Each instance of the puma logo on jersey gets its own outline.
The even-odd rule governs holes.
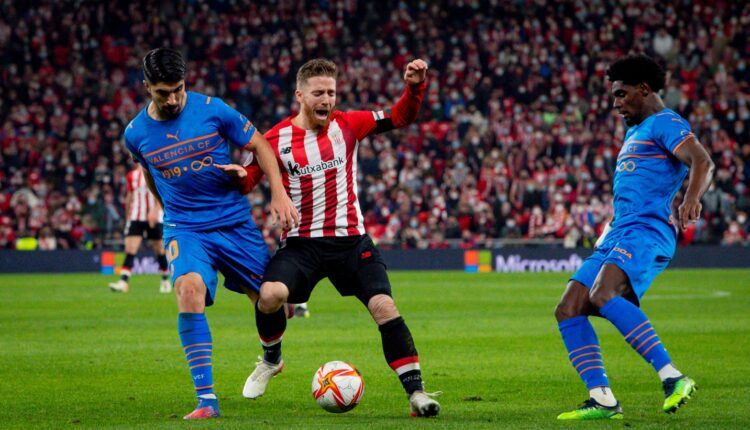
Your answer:
[[[178,135],[179,131],[178,129],[174,134],[166,133],[166,138],[169,139],[173,139],[177,141],[179,141],[180,140]]]

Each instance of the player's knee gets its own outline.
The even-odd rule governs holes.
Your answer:
[[[367,306],[370,313],[374,321],[379,325],[398,317],[399,313],[394,301],[391,297],[385,294],[378,294],[370,299]]]
[[[194,312],[199,312],[205,307],[205,300],[206,288],[200,275],[196,273],[188,273],[177,278],[174,285],[179,307],[181,311]]]
[[[271,313],[276,311],[285,303],[288,296],[288,289],[283,283],[277,282],[266,282],[261,285],[258,303],[259,310],[264,313]]]
[[[557,321],[561,322],[567,319],[576,317],[582,315],[582,310],[577,308],[573,303],[570,303],[563,300],[558,303],[555,309],[554,314]]]

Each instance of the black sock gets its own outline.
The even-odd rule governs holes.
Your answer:
[[[380,330],[385,358],[389,365],[397,374],[407,394],[410,395],[416,391],[423,390],[423,386],[417,351],[410,332],[402,317],[399,317],[384,324],[379,326]]]
[[[167,267],[168,265],[166,255],[163,254],[158,256],[159,269],[162,276],[162,280],[164,280],[168,279],[168,272]]]
[[[267,362],[277,364],[281,361],[281,345],[282,337],[287,325],[287,320],[284,306],[275,312],[270,314],[266,314],[260,311],[256,302],[255,308],[256,324],[261,343],[264,353],[263,359]]]
[[[128,282],[131,275],[131,270],[134,262],[135,254],[126,254],[125,260],[121,269],[121,280]]]

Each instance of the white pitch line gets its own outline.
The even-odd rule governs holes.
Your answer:
[[[729,297],[732,293],[725,291],[715,291],[709,294],[662,294],[648,295],[648,293],[644,294],[644,299],[648,301],[653,300],[667,300],[690,299],[709,299],[724,298]]]

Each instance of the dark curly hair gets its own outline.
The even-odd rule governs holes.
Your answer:
[[[627,85],[636,85],[642,83],[648,84],[652,91],[657,92],[664,88],[666,79],[666,74],[664,70],[655,60],[648,56],[641,54],[627,56],[619,59],[612,64],[607,71],[608,78],[611,82],[620,81]]]
[[[144,57],[143,62],[143,70],[145,79],[152,84],[163,82],[164,83],[173,83],[178,82],[184,79],[186,74],[186,64],[180,52],[169,48],[158,48],[148,52]]]

